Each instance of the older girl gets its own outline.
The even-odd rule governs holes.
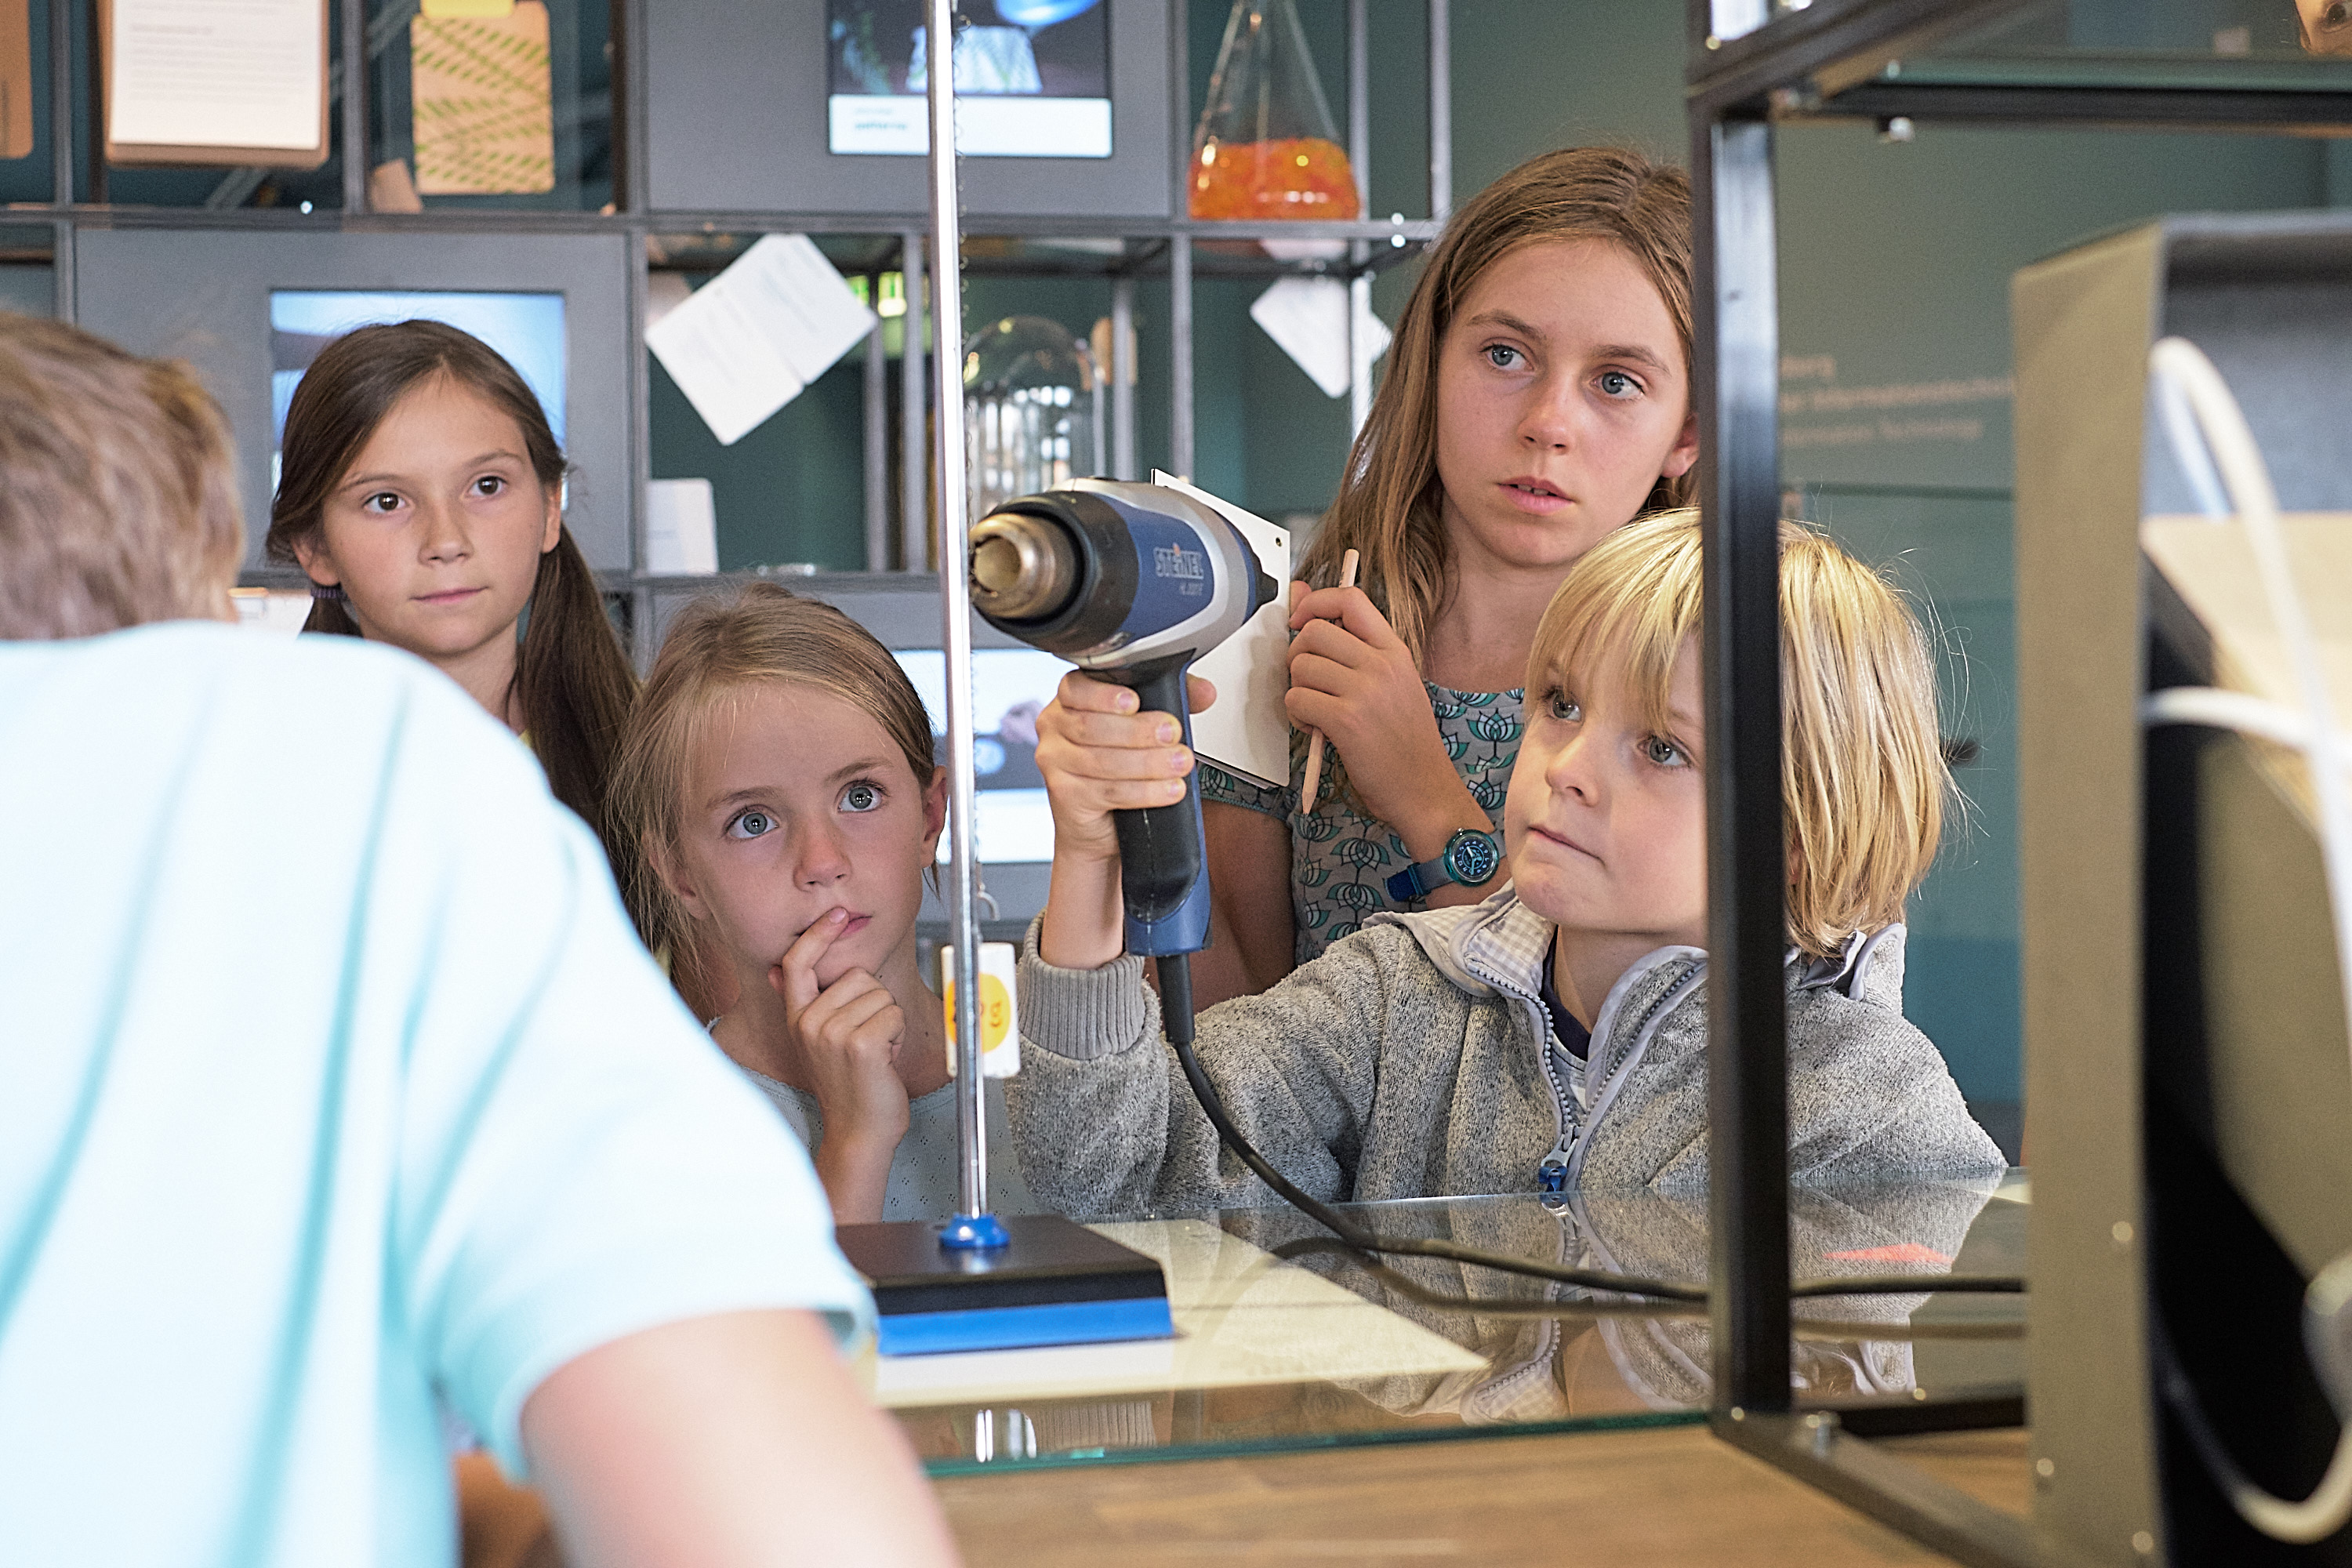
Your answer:
[[[730,596],[698,600],[674,623],[633,714],[614,772],[613,841],[636,849],[625,883],[641,927],[653,941],[701,952],[720,965],[735,999],[709,1026],[713,1038],[776,1106],[811,1150],[839,1223],[947,1216],[957,1197],[957,1112],[948,1074],[942,1005],[921,979],[916,928],[923,881],[946,819],[946,784],[922,702],[890,653],[835,607],[757,583]],[[1008,1139],[992,1140],[992,1190],[1003,1213],[1029,1208]],[[987,1082],[992,1119],[1003,1125],[1001,1083]]]
[[[1351,452],[1340,491],[1306,554],[1292,605],[1291,721],[1325,731],[1331,752],[1316,801],[1301,801],[1297,747],[1289,788],[1263,791],[1209,765],[1202,771],[1215,920],[1212,949],[1194,961],[1199,1004],[1260,991],[1379,912],[1477,901],[1500,884],[1496,833],[1524,725],[1519,684],[1537,623],[1568,569],[1604,534],[1648,510],[1682,504],[1697,449],[1688,384],[1691,340],[1689,188],[1683,174],[1621,149],[1573,149],[1542,155],[1503,175],[1453,217],[1405,307],[1373,409]],[[1338,587],[1347,552],[1360,554],[1358,587]]]

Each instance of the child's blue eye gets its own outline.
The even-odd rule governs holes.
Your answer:
[[[1509,345],[1495,344],[1487,347],[1483,351],[1486,356],[1496,368],[1507,370],[1515,368],[1524,358],[1519,350]]]
[[[773,818],[767,813],[756,809],[741,812],[729,823],[726,832],[729,837],[740,840],[751,839],[772,832],[777,826]]]
[[[1599,383],[1605,396],[1612,398],[1629,398],[1639,395],[1643,389],[1640,383],[1622,371],[1611,370],[1601,373]]]
[[[1654,735],[1643,738],[1641,746],[1644,758],[1654,765],[1664,768],[1677,768],[1688,765],[1688,758],[1679,746],[1664,737]]]
[[[1556,689],[1546,695],[1548,715],[1555,721],[1564,722],[1580,722],[1582,716],[1580,704],[1575,698]]]
[[[881,791],[873,784],[861,781],[851,784],[845,789],[841,799],[842,809],[853,813],[866,813],[877,809],[883,801]]]

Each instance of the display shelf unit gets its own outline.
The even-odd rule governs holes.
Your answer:
[[[58,317],[76,320],[75,237],[92,229],[241,230],[268,234],[355,233],[436,236],[622,235],[630,238],[630,492],[625,500],[628,560],[596,562],[606,583],[631,595],[639,658],[647,658],[651,581],[644,573],[646,492],[651,476],[650,376],[642,344],[650,270],[714,271],[762,234],[809,233],[846,273],[903,272],[910,312],[920,319],[937,270],[924,261],[925,213],[657,210],[646,199],[649,114],[643,62],[660,16],[650,0],[615,0],[610,20],[610,96],[558,109],[559,145],[603,139],[614,200],[596,212],[472,198],[458,205],[428,197],[426,211],[371,211],[368,169],[399,140],[387,134],[378,103],[413,6],[404,0],[330,0],[333,48],[329,82],[336,189],[301,209],[249,205],[268,172],[224,169],[197,205],[169,206],[108,201],[107,170],[96,154],[98,83],[82,50],[98,0],[49,0],[47,19],[50,201],[5,214],[12,231],[45,228]],[[1452,204],[1448,0],[1423,0],[1429,69],[1426,206],[1419,213],[1345,223],[1256,224],[1017,213],[967,214],[961,271],[974,277],[1109,279],[1115,323],[1131,327],[1137,282],[1161,280],[1169,290],[1168,451],[1176,471],[1192,471],[1193,439],[1193,279],[1310,274],[1345,278],[1365,300],[1374,274],[1419,254],[1436,236]],[[891,518],[877,492],[891,488],[874,447],[886,438],[887,376],[868,374],[866,392],[866,566],[923,566],[928,555],[925,378],[919,356],[900,364],[898,514]],[[1166,71],[1168,211],[1182,215],[1194,112],[1185,4],[1169,8]],[[1370,0],[1347,0],[1348,141],[1360,195],[1370,211]],[[1133,366],[1105,366],[1112,389],[1108,423],[1116,473],[1137,478]],[[1357,354],[1351,430],[1370,406],[1371,363]],[[1325,253],[1278,260],[1262,248],[1264,240],[1322,241]],[[20,237],[10,247],[13,259],[37,259],[41,247]],[[280,580],[254,559],[250,585]],[[557,196],[592,190],[577,178]],[[592,155],[571,153],[574,176]]]
[[[1696,224],[1696,315],[1706,551],[1709,824],[1714,1428],[1725,1439],[1834,1494],[1964,1563],[2208,1562],[2168,1534],[2158,1470],[2164,1417],[2145,1358],[2146,1266],[2132,1249],[2147,1216],[2100,1207],[2118,1195],[2072,1181],[2139,1154],[2136,1129],[2125,1147],[2085,1151],[2074,1129],[2028,1113],[2037,1163],[2033,1207],[2036,1513],[2032,1522],[1986,1507],[1819,1418],[1790,1413],[1787,1133],[1776,528],[1780,513],[1774,139],[1778,125],[1857,119],[1900,137],[1930,121],[2039,128],[2352,134],[2352,60],[2305,59],[2293,45],[2294,7],[2280,0],[2276,28],[2196,36],[2197,6],[2147,7],[2137,16],[2148,36],[2128,49],[2084,34],[2066,0],[1689,0],[1685,79]],[[2073,1258],[2127,1254],[2137,1286],[2105,1304],[2053,1288]],[[2136,1106],[2137,1083],[2110,1088]],[[2028,684],[2058,672],[2021,668]]]

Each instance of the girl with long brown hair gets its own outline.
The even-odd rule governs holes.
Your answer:
[[[421,320],[359,328],[323,349],[296,388],[284,426],[281,475],[266,545],[272,559],[299,564],[313,583],[314,604],[304,631],[364,637],[399,647],[435,664],[534,749],[555,796],[593,825],[603,823],[605,782],[634,691],[634,679],[592,574],[562,518],[566,462],[535,395],[506,359],[468,333],[440,322]]]
[[[1289,788],[1265,791],[1206,765],[1202,777],[1215,914],[1212,949],[1194,963],[1198,1005],[1261,990],[1382,910],[1416,910],[1478,900],[1502,885],[1496,835],[1523,727],[1521,682],[1531,638],[1554,590],[1588,548],[1639,514],[1684,504],[1698,447],[1690,401],[1690,201],[1685,175],[1626,149],[1584,148],[1541,154],[1500,177],[1452,217],[1404,308],[1371,410],[1293,588],[1289,715],[1299,734]],[[1317,799],[1301,801],[1303,735],[1323,731],[1329,748]],[[1356,587],[1339,586],[1348,553],[1360,557]]]

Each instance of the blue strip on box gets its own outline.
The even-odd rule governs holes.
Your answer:
[[[1171,1337],[1174,1332],[1167,1298],[1156,1296],[1126,1300],[884,1315],[877,1322],[877,1349],[884,1355],[913,1355]]]

